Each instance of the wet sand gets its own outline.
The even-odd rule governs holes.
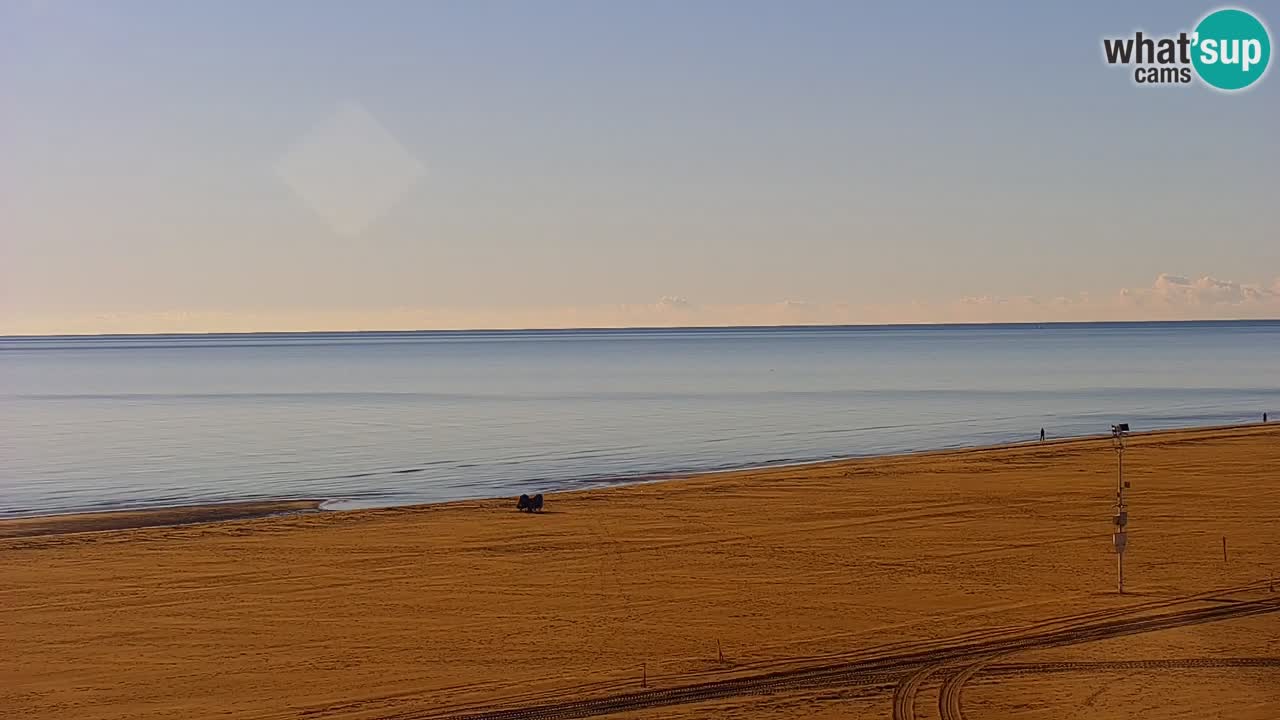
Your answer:
[[[1107,440],[1083,440],[747,471],[548,497],[542,515],[517,514],[510,500],[115,529],[67,516],[59,533],[0,538],[0,716],[30,718],[428,718],[459,711],[598,697],[650,687],[670,688],[883,654],[894,648],[958,647],[947,639],[963,633],[1029,632],[1054,618],[1156,603],[1162,613],[1257,607],[1264,611],[1055,646],[1027,645],[974,669],[963,688],[948,679],[982,663],[967,660],[922,677],[908,708],[917,718],[949,717],[947,699],[959,700],[969,718],[1280,718],[1280,649],[1280,612],[1271,613],[1267,577],[1280,573],[1280,425],[1160,433],[1131,437],[1125,462],[1131,517],[1126,596],[1117,595],[1110,532],[1116,460]],[[769,696],[742,695],[624,713],[627,717],[895,717],[895,689],[917,671],[905,667],[878,685],[782,689]],[[1168,601],[1218,588],[1238,588],[1187,604]]]
[[[0,538],[22,537],[193,524],[273,516],[294,513],[318,511],[322,502],[317,500],[283,500],[273,501],[220,503],[166,508],[110,511],[29,517],[0,520]]]

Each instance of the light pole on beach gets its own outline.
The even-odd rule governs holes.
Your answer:
[[[1117,558],[1117,584],[1119,593],[1124,594],[1124,575],[1123,560],[1127,542],[1126,528],[1127,524],[1127,507],[1124,500],[1124,491],[1127,487],[1127,483],[1123,479],[1123,467],[1124,437],[1129,431],[1129,425],[1125,423],[1111,425],[1112,435],[1112,446],[1117,455],[1118,467],[1115,512],[1113,516],[1113,524],[1115,528],[1113,535],[1113,542]]]

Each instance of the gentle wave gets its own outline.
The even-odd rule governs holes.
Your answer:
[[[709,471],[1032,440],[1043,426],[1051,437],[1096,434],[1118,420],[1142,429],[1249,422],[1280,409],[1280,322],[1100,325],[497,332],[0,339],[0,516],[80,510],[161,506],[234,500],[327,499],[360,506],[428,502],[575,489]]]

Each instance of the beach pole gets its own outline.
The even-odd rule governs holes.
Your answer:
[[[1228,556],[1227,539],[1225,535],[1222,538],[1223,559],[1224,563],[1228,563]]]
[[[1119,551],[1117,554],[1117,566],[1118,588],[1118,593],[1123,595],[1124,591],[1123,558],[1123,551]]]
[[[1117,452],[1118,466],[1115,513],[1113,517],[1113,524],[1115,528],[1113,535],[1113,542],[1117,558],[1117,587],[1120,594],[1124,594],[1124,570],[1123,563],[1124,555],[1127,544],[1127,508],[1124,498],[1125,483],[1123,479],[1124,434],[1128,432],[1128,423],[1112,425],[1113,449]]]

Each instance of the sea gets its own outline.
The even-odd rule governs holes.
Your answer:
[[[259,499],[320,499],[330,508],[376,507],[575,490],[716,470],[1037,440],[1042,427],[1050,439],[1107,433],[1112,423],[1128,422],[1134,430],[1257,422],[1264,412],[1280,416],[1280,321],[501,331],[362,332],[32,337],[0,337],[0,517]]]

